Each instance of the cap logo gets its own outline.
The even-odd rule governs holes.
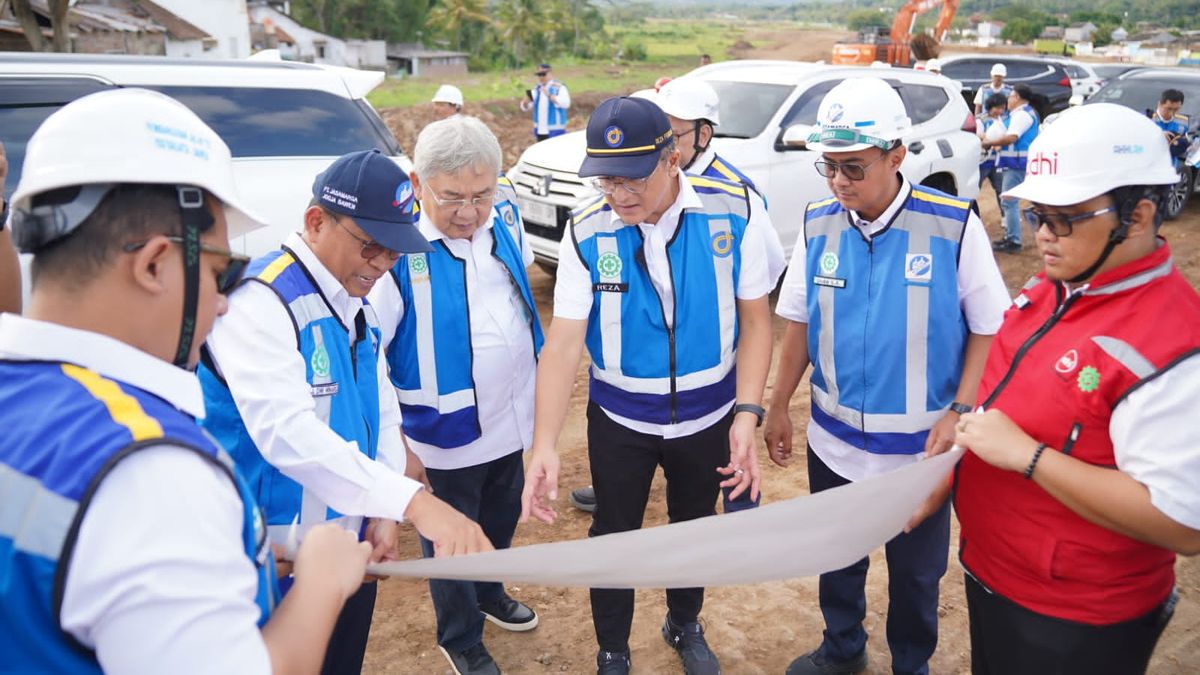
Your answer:
[[[404,181],[397,186],[395,193],[394,200],[392,204],[393,207],[400,207],[407,211],[406,204],[411,201],[413,195],[413,190],[410,182]]]
[[[829,108],[826,115],[827,121],[836,123],[841,120],[844,115],[844,107],[839,103],[834,103]]]
[[[1029,157],[1027,164],[1027,174],[1032,176],[1047,175],[1051,176],[1057,175],[1058,169],[1058,152],[1051,153],[1048,157],[1045,153],[1040,151]]]
[[[614,125],[609,127],[605,131],[605,141],[609,148],[616,148],[621,144],[624,138],[624,131],[619,127]]]

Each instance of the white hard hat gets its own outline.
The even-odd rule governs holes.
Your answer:
[[[832,88],[819,105],[814,133],[807,139],[807,149],[828,152],[851,152],[874,146],[887,150],[910,129],[911,123],[899,94],[885,81],[876,77],[858,77],[847,79]]]
[[[940,73],[942,68],[942,64],[940,60],[935,58],[931,58],[926,61],[925,68],[927,71]]]
[[[1138,185],[1169,185],[1178,181],[1178,175],[1173,167],[1165,137],[1157,125],[1148,118],[1124,106],[1110,103],[1097,103],[1068,109],[1042,131],[1028,149],[1026,176],[1022,183],[1003,195],[1047,205],[1060,206],[1077,204],[1121,186]]]
[[[1007,77],[1007,69],[1004,63],[996,63],[991,67],[990,74],[992,76],[998,76]]]
[[[719,124],[719,98],[712,86],[704,81],[693,77],[672,79],[659,90],[656,102],[667,115],[683,120],[707,120],[715,125]]]
[[[464,101],[461,90],[454,85],[443,84],[439,88],[431,100],[433,102],[443,102],[462,107]]]
[[[139,88],[122,88],[89,95],[71,102],[48,117],[28,140],[21,179],[11,199],[14,210],[29,212],[34,196],[60,188],[104,184],[155,184],[201,187],[223,202],[229,238],[235,238],[263,226],[266,221],[247,208],[236,187],[230,150],[223,140],[190,109],[165,94]],[[47,242],[65,235],[81,224],[82,218],[71,223],[57,223],[58,231],[48,238],[34,233],[24,239]],[[21,239],[19,229],[46,221],[38,218],[25,219],[14,213],[14,235]]]

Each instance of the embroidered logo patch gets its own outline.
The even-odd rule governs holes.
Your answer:
[[[1080,370],[1077,379],[1077,385],[1080,390],[1086,393],[1090,393],[1098,389],[1101,379],[1101,374],[1094,366],[1086,366]]]
[[[323,345],[319,345],[311,356],[310,363],[314,376],[324,378],[330,376],[330,362],[328,354]]]
[[[715,256],[723,258],[728,256],[732,253],[734,239],[731,233],[727,232],[718,232],[712,236],[711,243],[712,250]]]
[[[933,260],[931,255],[927,254],[906,254],[905,279],[911,281],[930,281],[932,274],[932,266]]]
[[[1061,356],[1055,363],[1055,370],[1059,373],[1064,374],[1068,374],[1074,371],[1078,364],[1078,352],[1074,349],[1070,349]]]
[[[615,148],[619,146],[623,140],[624,134],[621,128],[616,126],[610,126],[605,131],[605,143],[611,148]]]
[[[832,252],[825,252],[820,259],[820,273],[827,276],[833,274],[837,269],[839,265],[839,260],[837,255]]]
[[[515,223],[515,216],[511,207],[512,206],[506,206],[501,212],[503,221],[508,227],[512,227]]]
[[[597,263],[597,269],[601,277],[610,279],[619,277],[623,266],[620,258],[617,254],[610,252],[605,252],[599,256]]]
[[[410,255],[408,257],[410,273],[414,275],[422,275],[427,273],[428,267],[424,255]]]

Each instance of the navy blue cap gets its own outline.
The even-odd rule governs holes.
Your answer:
[[[632,178],[641,178],[650,175],[658,162],[661,150],[672,140],[672,129],[664,112],[654,103],[646,99],[627,97],[614,97],[605,100],[595,109],[588,122],[586,133],[586,155],[579,172],[580,177],[597,176],[610,176]]]
[[[539,64],[537,68],[537,72],[546,71],[551,70],[551,64],[543,62]]]
[[[393,160],[376,150],[351,152],[338,158],[323,172],[316,176],[313,185],[313,196],[321,207],[331,212],[348,216],[372,239],[387,248],[400,253],[418,253],[432,250],[427,239],[415,226],[413,190],[408,176]]]

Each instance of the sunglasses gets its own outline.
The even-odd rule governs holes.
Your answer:
[[[201,252],[221,256],[227,259],[226,265],[217,275],[217,289],[220,294],[227,295],[234,290],[243,276],[251,260],[248,256],[232,252],[231,250],[214,247],[201,243],[199,247]],[[143,248],[148,244],[149,240],[126,244],[122,247],[124,252],[133,253]],[[175,236],[167,236],[166,239],[176,245],[183,245],[185,241],[183,237]]]
[[[548,75],[548,71],[544,71],[546,72],[536,72],[535,75],[539,77],[544,77]]]
[[[884,153],[872,161],[866,164],[854,163],[855,162],[838,163],[821,160],[814,162],[814,166],[819,174],[825,178],[832,178],[839,172],[851,181],[860,181],[864,179],[866,170],[887,155],[887,152]]]
[[[341,223],[339,217],[333,217],[334,222],[353,238],[360,243],[360,254],[363,259],[369,260],[373,259],[382,254],[386,255],[388,259],[394,262],[400,257],[400,253],[388,248],[373,240],[365,239],[354,234],[351,230]]]
[[[1035,232],[1045,225],[1050,232],[1056,237],[1064,237],[1072,235],[1074,223],[1090,219],[1108,213],[1117,211],[1115,207],[1111,206],[1090,212],[1073,216],[1056,213],[1043,213],[1031,207],[1022,210],[1021,215],[1024,222]]]

